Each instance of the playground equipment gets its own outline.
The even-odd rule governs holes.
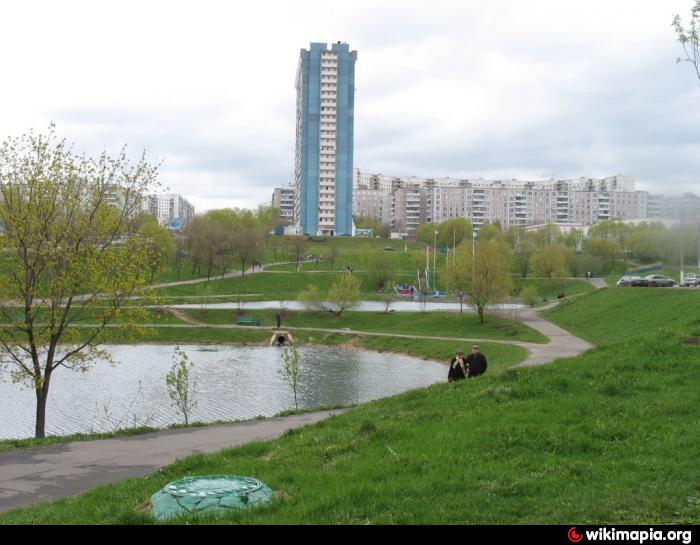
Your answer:
[[[419,291],[412,285],[404,284],[395,286],[395,290],[397,295],[404,297],[414,297]]]

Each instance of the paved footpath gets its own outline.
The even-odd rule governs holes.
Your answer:
[[[253,441],[274,439],[284,434],[287,430],[304,426],[347,411],[342,409],[232,424],[164,431],[122,438],[70,443],[28,450],[24,449],[0,454],[0,512],[78,494],[99,485],[150,474],[159,468],[196,453],[211,453]],[[428,339],[442,339],[452,341],[477,341],[503,343],[521,346],[529,351],[527,359],[516,366],[533,366],[548,363],[557,358],[579,355],[594,346],[539,316],[535,308],[519,311],[517,319],[547,336],[551,342],[543,344],[483,339],[462,339],[447,337],[422,337]],[[420,336],[341,330],[309,328],[318,331],[384,336],[419,338]],[[208,327],[189,323],[175,327]],[[209,327],[248,328],[252,326],[208,326]]]
[[[147,475],[182,458],[198,453],[212,453],[254,441],[263,441],[278,438],[288,430],[315,423],[348,410],[339,409],[239,423],[177,430],[168,430],[129,437],[70,443],[28,450],[24,449],[0,454],[0,512],[79,494],[96,486],[116,482],[129,478]]]

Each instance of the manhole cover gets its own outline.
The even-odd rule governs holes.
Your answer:
[[[272,496],[272,490],[259,480],[250,477],[227,475],[209,475],[211,476],[189,477],[170,483],[151,497],[151,502],[154,516],[159,519],[166,519],[182,515],[203,512],[223,512],[233,509],[240,509],[259,504],[269,502]]]

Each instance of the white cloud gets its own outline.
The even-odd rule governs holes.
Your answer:
[[[589,0],[586,4],[548,0],[526,3],[515,0],[453,1],[401,1],[334,3],[316,0],[305,2],[145,2],[31,1],[4,6],[0,42],[4,57],[3,84],[0,88],[0,114],[5,135],[47,127],[50,120],[57,121],[59,132],[90,153],[127,144],[134,153],[145,148],[154,160],[162,161],[161,182],[191,199],[197,208],[228,206],[251,207],[269,200],[272,187],[292,181],[294,153],[294,78],[299,50],[313,41],[347,41],[358,53],[356,80],[355,167],[394,174],[515,177],[601,175],[623,172],[635,176],[645,189],[700,191],[696,130],[700,103],[700,88],[689,66],[673,64],[680,51],[670,24],[673,14],[688,15],[691,0]]]

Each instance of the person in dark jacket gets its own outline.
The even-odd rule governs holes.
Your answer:
[[[468,372],[467,376],[470,378],[483,374],[487,369],[487,362],[485,356],[481,353],[478,345],[473,345],[471,354],[467,357],[465,361],[467,365]]]
[[[464,359],[464,353],[461,351],[457,351],[455,357],[451,358],[450,365],[448,376],[448,382],[451,382],[464,379],[468,374],[468,366]]]

